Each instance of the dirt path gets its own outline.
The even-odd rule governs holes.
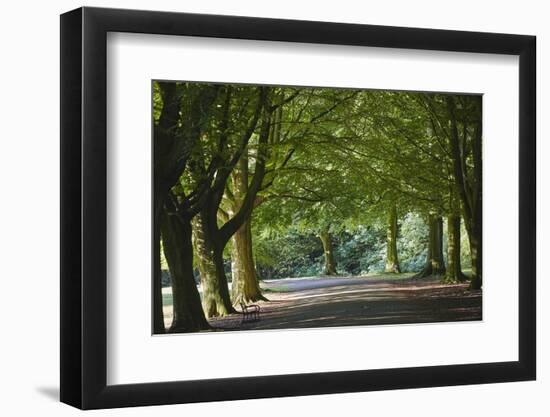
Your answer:
[[[345,277],[301,278],[262,282],[266,297],[271,301],[258,303],[262,308],[261,321],[241,324],[242,315],[234,315],[220,319],[210,319],[211,325],[218,330],[275,329],[359,325],[481,320],[481,291],[467,291],[467,285],[442,285],[436,280],[414,280],[407,277],[389,277],[380,276],[367,278]]]

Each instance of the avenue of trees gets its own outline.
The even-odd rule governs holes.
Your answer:
[[[259,286],[262,279],[316,275],[361,275],[375,270],[390,273],[415,272],[418,279],[435,276],[445,283],[469,282],[470,289],[482,288],[482,235],[481,230],[482,178],[481,96],[320,88],[254,86],[179,82],[153,82],[155,268],[154,283],[154,333],[209,330],[208,318],[225,316],[240,311],[239,304],[269,299]],[[162,301],[163,267],[169,271],[173,303],[173,323],[165,330]]]

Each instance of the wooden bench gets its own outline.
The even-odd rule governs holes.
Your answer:
[[[241,324],[242,323],[248,322],[259,321],[260,319],[260,312],[261,310],[259,305],[253,304],[247,305],[240,301],[240,305],[243,316]]]

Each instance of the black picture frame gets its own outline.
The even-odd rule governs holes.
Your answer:
[[[61,358],[61,401],[81,409],[89,409],[289,396],[533,380],[536,376],[536,129],[536,38],[532,36],[287,20],[96,8],[83,7],[61,15]],[[106,305],[107,183],[106,40],[108,32],[121,32],[329,44],[515,55],[519,56],[519,293],[519,361],[405,368],[262,376],[108,386],[106,382],[107,347],[106,338],[107,318]]]

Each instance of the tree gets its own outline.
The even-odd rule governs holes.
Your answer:
[[[202,85],[183,83],[181,99],[176,108],[172,124],[167,131],[166,138],[186,149],[184,158],[175,153],[166,152],[171,158],[176,160],[179,171],[174,185],[170,187],[163,205],[166,216],[164,223],[166,234],[171,224],[170,232],[177,233],[176,237],[168,235],[164,238],[163,246],[172,278],[174,311],[179,313],[174,315],[172,330],[177,332],[197,330],[188,325],[204,325],[205,321],[200,318],[192,320],[185,316],[186,311],[204,315],[203,310],[198,308],[181,307],[180,303],[200,303],[200,298],[181,293],[183,289],[188,290],[195,285],[192,268],[193,248],[188,244],[191,240],[191,223],[198,216],[204,214],[209,206],[219,195],[220,190],[224,189],[227,178],[238,161],[256,127],[266,96],[266,89],[262,87],[245,93],[249,96],[241,101],[236,112],[241,112],[242,117],[236,119],[240,126],[229,123],[232,88],[211,84]],[[180,265],[174,263],[176,252],[183,260]],[[207,288],[206,299],[213,293],[203,284]],[[237,129],[240,134],[232,134],[231,129]],[[171,216],[182,224],[172,222]],[[176,243],[182,243],[177,247],[171,247]],[[249,108],[253,109],[251,114]]]
[[[262,202],[259,192],[269,186],[264,183],[267,172],[267,167],[273,155],[273,149],[276,145],[280,145],[281,135],[281,117],[283,105],[297,96],[296,91],[285,99],[284,92],[278,92],[279,97],[282,101],[271,107],[272,115],[270,122],[270,129],[267,146],[264,147],[262,166],[258,165],[259,151],[259,146],[255,155],[250,145],[233,171],[227,185],[218,213],[218,217],[222,222],[226,223],[242,209],[247,197],[251,192],[250,181],[254,181],[254,177],[261,174],[261,185],[254,195],[254,200],[248,217],[244,219],[242,224],[235,232],[231,238],[232,299],[233,305],[245,304],[262,300],[267,301],[261,291],[257,272],[255,266],[253,254],[252,227],[252,210]],[[254,172],[251,176],[249,164],[250,159],[256,160]],[[291,151],[282,163],[286,164],[292,155]],[[271,172],[277,172],[272,167]],[[271,179],[273,183],[273,174]]]
[[[315,88],[296,88],[184,83],[154,83],[154,193],[155,241],[154,320],[155,332],[163,331],[162,298],[160,283],[160,242],[161,238],[173,282],[174,308],[174,330],[186,331],[208,327],[207,318],[235,313],[234,305],[264,299],[259,285],[254,256],[255,242],[269,231],[306,234],[318,240],[313,244],[319,273],[336,274],[345,237],[371,230],[385,231],[385,250],[380,251],[380,266],[389,272],[400,272],[400,227],[412,212],[428,218],[427,259],[419,276],[433,274],[445,277],[446,282],[458,282],[464,278],[460,268],[460,224],[463,217],[472,253],[473,273],[472,288],[481,283],[481,99],[469,96]],[[230,293],[224,266],[224,254],[230,241],[232,264],[232,289]],[[448,219],[448,269],[443,261],[443,216]],[[192,264],[194,255],[201,275],[202,301],[194,281]],[[381,233],[372,232],[373,238]]]
[[[171,327],[171,331],[183,332],[210,329],[202,309],[199,294],[194,280],[189,278],[193,276],[193,263],[191,233],[191,226],[189,222],[182,222],[177,215],[170,215],[164,212],[161,218],[161,231],[163,239],[163,246],[166,259],[169,266],[172,278],[173,314],[173,323]]]
[[[346,100],[345,96],[321,89],[310,89],[281,88],[273,90],[271,130],[268,139],[264,176],[264,180],[253,205],[253,209],[271,199],[295,198],[286,192],[281,192],[279,187],[270,188],[275,183],[284,183],[284,177],[288,173],[289,163],[299,159],[300,149],[307,148],[309,141],[313,138],[318,125],[323,124],[328,116]],[[245,233],[245,228],[250,229],[251,216],[232,238],[233,247],[232,252],[232,296],[234,304],[244,301],[255,301],[263,299],[258,283],[257,275],[254,270],[252,240],[252,233]],[[249,189],[247,179],[253,165],[244,162],[232,171],[232,179],[228,184],[218,215],[223,222],[236,212]],[[287,183],[291,189],[297,189],[297,183]],[[253,153],[243,155],[243,159],[251,159]]]
[[[397,273],[401,272],[398,258],[397,247],[397,233],[398,229],[397,216],[397,208],[395,204],[389,210],[388,218],[387,239],[386,259],[385,272]]]
[[[323,246],[324,260],[324,275],[337,275],[336,261],[335,260],[333,246],[332,238],[329,227],[325,227],[320,231],[319,236]]]
[[[456,195],[455,187],[452,187],[450,192],[449,213],[447,216],[447,234],[448,238],[447,251],[447,267],[444,282],[449,283],[456,283],[466,281],[467,277],[463,274],[461,266],[461,222],[460,207],[458,199]]]
[[[421,278],[433,275],[438,276],[444,276],[446,270],[443,255],[443,224],[442,217],[434,213],[431,213],[428,218],[429,230],[428,250],[424,269],[417,274],[414,278]]]
[[[448,236],[447,257],[448,263],[446,271],[445,282],[452,283],[462,282],[466,280],[466,276],[462,272],[460,258],[460,233],[461,217],[454,214],[450,214],[447,216],[448,232]]]
[[[235,312],[231,301],[223,264],[223,251],[229,240],[249,217],[253,207],[256,195],[261,186],[265,172],[265,150],[270,130],[271,115],[273,111],[269,102],[269,89],[261,86],[257,90],[259,95],[255,102],[242,97],[242,95],[250,95],[250,89],[245,87],[235,93],[241,93],[240,100],[233,101],[233,89],[227,89],[224,108],[222,136],[224,142],[230,139],[237,139],[230,160],[216,172],[216,179],[207,198],[207,202],[202,209],[193,220],[194,242],[197,253],[203,293],[202,306],[207,317],[223,316]],[[254,175],[246,195],[238,212],[230,219],[222,225],[218,225],[218,215],[228,179],[245,152],[248,144],[257,127],[261,114],[261,125],[258,134],[258,145]],[[203,158],[199,156],[191,165],[191,176],[195,182],[204,176],[205,170]],[[239,113],[246,115],[239,119],[234,116]]]
[[[207,324],[200,310],[200,299],[196,289],[191,289],[194,284],[192,272],[185,268],[187,260],[192,259],[192,249],[185,244],[189,236],[178,236],[173,233],[191,233],[185,222],[189,221],[182,216],[183,223],[180,228],[174,219],[170,219],[166,207],[172,189],[177,183],[188,162],[208,119],[209,110],[218,95],[218,87],[200,88],[189,84],[154,82],[154,186],[154,256],[155,270],[153,282],[154,298],[153,329],[154,333],[163,333],[165,330],[163,314],[160,256],[161,229],[168,233],[167,223],[174,223],[174,231],[164,237],[164,250],[172,276],[173,300],[175,313],[172,328],[178,331],[191,331],[206,328]],[[195,192],[193,201],[187,200],[189,210],[187,214],[200,205],[204,189],[198,188]],[[191,318],[190,314],[199,315]]]
[[[454,176],[462,204],[464,219],[469,238],[472,262],[472,278],[470,284],[471,289],[479,289],[482,285],[482,177],[481,144],[482,137],[481,102],[481,96],[463,96],[458,98],[448,95],[446,99],[447,109],[450,121],[450,138],[454,172]],[[460,107],[457,110],[457,101]],[[462,129],[459,134],[459,125]]]
[[[251,221],[247,220],[237,231],[232,238],[231,252],[232,266],[232,300],[234,305],[242,303],[246,304],[261,300],[268,301],[263,295],[260,288],[253,255]]]
[[[346,133],[342,136],[343,141],[337,145],[345,155],[343,163],[357,165],[357,170],[364,174],[366,186],[370,189],[371,198],[378,201],[367,206],[371,223],[384,215],[387,219],[386,272],[400,272],[397,243],[398,233],[397,207],[404,212],[412,211],[426,213],[434,211],[445,212],[445,193],[448,169],[447,151],[443,143],[434,136],[430,127],[429,114],[418,99],[418,94],[372,91],[362,93],[357,97],[358,103],[352,114],[346,118]],[[432,270],[430,266],[424,273]]]

